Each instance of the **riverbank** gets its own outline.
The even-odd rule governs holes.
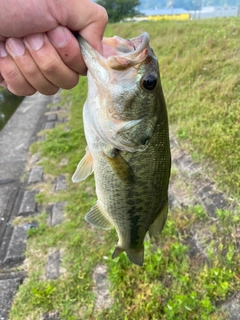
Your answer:
[[[237,90],[228,95],[228,89],[218,94],[217,88],[227,84],[226,73],[217,64],[229,56],[228,78],[235,79],[236,60],[231,54],[238,28],[231,19],[206,22],[207,31],[202,22],[160,24],[146,23],[109,26],[108,32],[130,37],[146,30],[150,32],[155,53],[160,57],[164,91],[169,109],[173,166],[169,191],[170,211],[166,225],[161,236],[152,243],[146,238],[145,245],[145,262],[142,268],[132,266],[124,254],[112,261],[111,256],[117,240],[115,231],[104,231],[93,228],[83,219],[96,200],[93,176],[79,184],[73,184],[70,180],[78,162],[84,154],[86,145],[83,132],[82,109],[87,93],[86,79],[82,78],[78,87],[62,94],[61,101],[46,113],[48,119],[61,119],[56,127],[47,126],[39,135],[39,141],[31,147],[32,155],[25,170],[24,179],[28,190],[35,194],[36,211],[22,210],[27,213],[12,221],[14,227],[24,230],[28,237],[24,263],[17,269],[28,276],[23,280],[19,280],[20,285],[9,316],[10,320],[47,319],[71,320],[88,319],[165,319],[169,320],[184,319],[237,320],[240,313],[240,274],[239,263],[240,225],[238,192],[235,184],[238,168],[231,172],[226,154],[220,155],[222,160],[211,166],[213,159],[207,156],[208,146],[215,150],[220,149],[238,128],[237,115]],[[224,193],[217,183],[225,171],[225,178],[228,193]],[[218,103],[222,98],[229,106],[226,118],[221,115],[227,110],[220,107]],[[208,41],[207,36],[213,37],[215,30],[220,30],[215,40]],[[238,154],[234,151],[230,158],[237,162]],[[218,140],[214,136],[213,124],[217,131]],[[229,143],[225,146],[232,150],[235,145]],[[237,82],[230,81],[229,86],[237,86]],[[235,109],[230,109],[233,96]],[[206,53],[213,46],[217,51]],[[206,48],[197,48],[198,44],[204,46],[209,43]],[[223,49],[231,48],[229,55]],[[222,42],[228,41],[222,49]],[[199,128],[207,130],[199,133]],[[202,49],[204,54],[198,54]]]
[[[121,314],[117,319],[156,318],[175,319],[179,316],[189,319],[234,319],[240,313],[239,292],[240,282],[237,260],[239,256],[237,247],[239,218],[236,208],[238,204],[218,190],[215,184],[203,174],[202,166],[193,162],[190,155],[182,149],[178,140],[171,134],[171,145],[173,160],[173,167],[169,195],[171,209],[167,223],[160,238],[152,243],[145,241],[145,262],[143,267],[139,268],[130,264],[124,254],[114,260],[110,258],[117,239],[114,231],[104,231],[93,228],[85,222],[84,215],[95,202],[94,182],[92,176],[80,184],[73,184],[70,178],[85,151],[85,141],[83,133],[82,106],[85,100],[87,88],[86,79],[82,79],[80,85],[72,91],[64,92],[57,110],[47,112],[48,116],[66,119],[52,129],[39,133],[42,140],[32,146],[33,158],[38,159],[27,167],[26,180],[29,181],[31,172],[42,166],[43,178],[34,184],[29,183],[28,188],[33,192],[38,192],[35,198],[38,206],[38,212],[14,220],[18,227],[29,224],[26,259],[21,268],[28,276],[20,287],[11,311],[10,318],[14,320],[31,319],[116,319],[116,314]]]
[[[0,133],[0,319],[7,319],[7,315],[10,307],[12,298],[18,286],[26,275],[22,269],[18,271],[17,267],[23,262],[26,245],[27,230],[25,225],[20,228],[16,227],[12,224],[13,220],[22,214],[26,214],[26,210],[31,210],[35,203],[34,194],[29,194],[26,198],[24,179],[24,171],[29,155],[29,148],[32,143],[37,140],[37,134],[41,129],[46,120],[45,111],[46,105],[54,101],[55,97],[47,97],[37,93],[33,96],[25,98],[15,113]]]

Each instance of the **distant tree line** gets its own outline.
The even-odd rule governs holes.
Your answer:
[[[125,18],[136,16],[139,13],[136,7],[140,5],[140,1],[138,0],[97,0],[97,3],[105,8],[107,11],[109,19],[109,22],[116,22],[120,21]]]

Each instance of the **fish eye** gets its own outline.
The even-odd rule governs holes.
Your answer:
[[[144,76],[141,80],[141,86],[145,89],[149,91],[152,91],[156,86],[157,82],[157,78],[155,76],[151,75],[148,75]]]

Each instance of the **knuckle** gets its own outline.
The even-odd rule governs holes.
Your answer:
[[[71,89],[77,85],[79,81],[79,77],[76,73],[76,75],[72,76],[70,80],[70,77],[69,80],[66,76],[67,81],[65,81],[61,87],[64,89]]]
[[[98,19],[102,19],[100,20],[105,24],[109,23],[108,22],[108,15],[106,9],[104,7],[100,6],[98,13]]]
[[[7,82],[11,82],[14,81],[19,78],[20,74],[20,72],[18,68],[17,68],[15,64],[11,63],[7,65],[3,71],[4,77],[5,78]]]
[[[28,65],[28,66],[24,68],[23,72],[24,76],[28,79],[31,79],[36,77],[36,73],[40,71],[34,66],[32,66]]]
[[[50,62],[46,63],[42,65],[41,70],[45,77],[52,83],[56,86],[65,89],[70,89],[74,87],[78,82],[79,77],[77,73],[69,68],[65,65],[57,64],[56,63],[52,61],[52,63]]]
[[[7,84],[8,90],[14,94],[20,96],[29,96],[35,93],[36,91],[27,81],[18,68],[15,63],[9,63],[2,72],[3,77],[5,80]]]
[[[45,74],[47,76],[55,74],[58,69],[58,61],[55,59],[46,59],[46,60],[40,67],[41,70],[43,74]]]

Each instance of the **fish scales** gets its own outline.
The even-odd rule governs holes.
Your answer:
[[[96,226],[105,229],[115,227],[119,240],[112,257],[114,258],[124,251],[132,262],[138,265],[142,265],[144,260],[144,239],[147,231],[153,237],[162,230],[167,216],[169,175],[171,167],[167,111],[161,85],[157,60],[150,47],[148,34],[145,33],[136,38],[125,40],[118,37],[104,39],[103,44],[106,56],[101,55],[82,39],[80,41],[81,50],[88,69],[89,90],[83,113],[85,134],[88,145],[85,157],[81,160],[73,177],[74,183],[85,179],[93,170],[96,184],[97,204],[86,214],[86,220]],[[114,54],[108,55],[109,49]]]

